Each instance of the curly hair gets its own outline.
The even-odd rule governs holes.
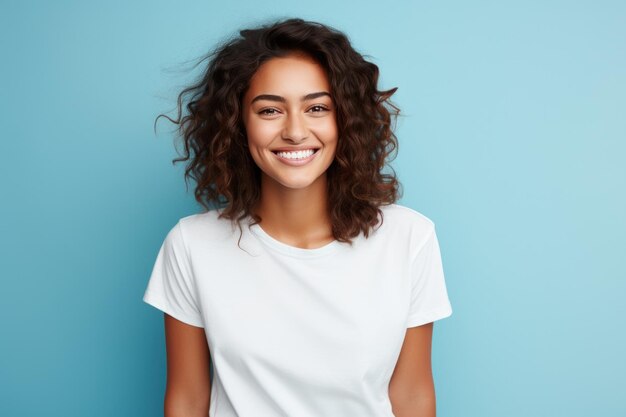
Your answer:
[[[352,239],[363,232],[366,237],[383,216],[379,206],[395,203],[401,194],[401,186],[392,167],[388,173],[382,172],[388,162],[397,156],[398,143],[391,124],[393,115],[395,121],[400,111],[389,99],[397,89],[378,91],[379,68],[367,61],[351,45],[347,36],[338,30],[322,24],[297,18],[291,18],[255,28],[240,30],[238,36],[225,41],[198,62],[208,61],[207,68],[196,83],[184,89],[178,96],[176,119],[160,114],[176,125],[184,144],[184,153],[171,163],[188,161],[185,171],[185,182],[191,179],[196,182],[194,197],[205,209],[220,208],[219,216],[237,224],[241,233],[241,221],[250,215],[255,225],[262,220],[253,210],[261,196],[261,172],[249,153],[242,117],[242,100],[257,69],[267,60],[303,52],[317,61],[326,71],[337,113],[338,141],[335,158],[327,170],[329,215],[332,225],[332,234],[336,240],[352,244]]]

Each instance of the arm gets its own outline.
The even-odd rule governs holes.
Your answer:
[[[396,366],[389,385],[389,395],[392,405],[393,414],[397,417],[436,417],[436,409],[435,393],[431,367],[431,347],[433,328],[433,322],[416,327],[408,328]]]
[[[166,340],[167,362],[167,380],[164,404],[164,417],[191,417],[200,416],[204,417],[208,416],[211,389],[210,372],[209,374],[210,355],[205,333],[203,328],[189,325],[178,320],[164,313]]]

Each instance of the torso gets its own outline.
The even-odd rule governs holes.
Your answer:
[[[218,219],[215,211],[181,218],[182,232],[187,246],[205,330],[216,372],[211,401],[212,416],[259,415],[283,415],[304,417],[326,415],[373,417],[393,416],[386,390],[405,335],[410,293],[409,261],[416,246],[432,227],[430,220],[410,209],[394,205],[384,209],[384,225],[367,239],[360,235],[351,246],[328,237],[318,242],[318,247],[307,249],[291,246],[272,237],[257,224],[250,229],[244,223],[241,241],[238,248],[239,228],[232,229],[228,220]]]

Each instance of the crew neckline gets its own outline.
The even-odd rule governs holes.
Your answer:
[[[262,242],[271,248],[286,255],[299,258],[313,258],[330,254],[336,252],[341,246],[341,242],[334,240],[318,248],[306,249],[290,245],[278,240],[270,235],[257,223],[257,224],[250,225],[250,229],[255,236]]]

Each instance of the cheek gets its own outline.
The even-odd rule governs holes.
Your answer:
[[[275,135],[276,128],[270,123],[260,123],[252,122],[248,124],[246,129],[247,133],[249,146],[265,146],[270,143],[272,139]]]
[[[249,152],[252,158],[258,167],[262,166],[266,163],[267,155],[265,150],[270,144],[272,140],[272,133],[270,128],[269,130],[267,124],[256,123],[252,122],[247,125],[246,128],[247,140]]]
[[[333,122],[320,127],[319,134],[320,139],[327,144],[331,146],[337,143],[338,135],[338,129],[335,122]]]

